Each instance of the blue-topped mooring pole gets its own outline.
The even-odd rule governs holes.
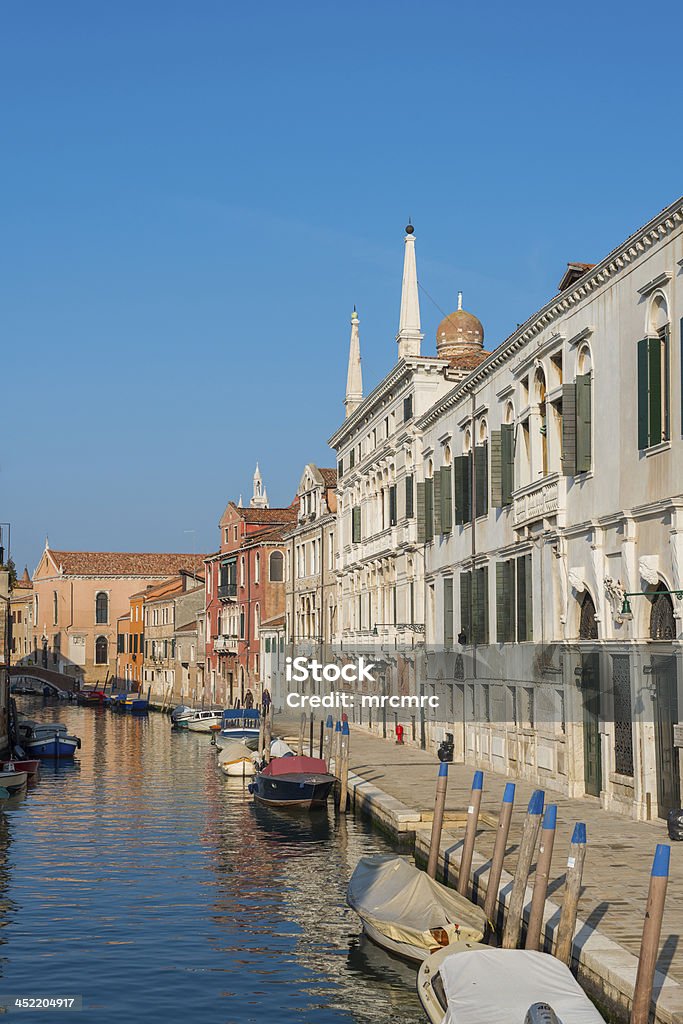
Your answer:
[[[329,767],[329,763],[331,759],[332,743],[334,724],[333,716],[330,713],[327,717],[325,725],[325,732],[323,756]]]
[[[544,807],[544,792],[536,789],[530,799],[524,825],[518,858],[503,935],[502,944],[504,948],[514,949],[518,947],[522,923],[522,913],[527,882],[534,854]]]
[[[555,956],[571,967],[573,945],[573,941],[576,923],[586,849],[586,827],[584,823],[577,823],[573,831],[567,863],[565,890],[556,943]]]
[[[492,858],[488,878],[484,909],[487,919],[493,927],[501,877],[515,796],[515,783],[508,782],[505,786]]]
[[[647,1024],[649,1019],[655,971],[658,954],[664,908],[668,883],[670,864],[670,846],[658,843],[653,861],[637,971],[631,1017],[631,1024]]]
[[[440,762],[436,788],[434,811],[427,870],[427,874],[432,878],[436,878],[441,837],[448,781],[448,762]]]
[[[543,820],[539,845],[539,855],[537,860],[534,879],[533,892],[525,946],[526,950],[538,950],[541,937],[543,918],[548,886],[556,828],[557,816],[557,805],[552,804],[547,807]]]
[[[467,811],[467,819],[458,875],[457,891],[463,895],[468,896],[469,882],[473,854],[483,788],[483,772],[478,770],[474,773],[472,785],[470,802]]]

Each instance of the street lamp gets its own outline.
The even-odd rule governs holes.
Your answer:
[[[623,594],[623,601],[621,611],[621,618],[625,621],[632,621],[633,615],[631,605],[629,598],[639,596],[651,596],[642,591],[636,592],[627,592]],[[683,590],[669,590],[659,589],[654,593],[659,594],[666,594],[670,596],[674,596],[679,600],[683,600]]]

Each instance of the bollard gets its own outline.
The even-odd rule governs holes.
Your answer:
[[[333,725],[334,726],[333,718],[331,714],[328,714],[325,726],[325,731],[323,756],[329,767],[331,761],[332,751]]]
[[[635,985],[631,1017],[631,1024],[648,1024],[653,987],[669,873],[670,859],[670,846],[658,843],[651,871],[650,882]]]
[[[270,711],[270,709],[266,709],[264,716],[264,736],[265,758],[266,763],[270,763],[271,755],[272,729],[272,721]]]
[[[314,729],[314,715],[311,711],[310,721],[309,734],[309,756],[313,758]]]
[[[448,762],[442,762],[439,766],[435,798],[434,813],[430,843],[427,873],[429,877],[436,878],[439,852],[448,781]]]
[[[567,864],[565,892],[556,942],[555,956],[571,968],[573,941],[580,893],[583,868],[586,850],[586,827],[584,823],[577,823],[573,832]]]
[[[522,911],[526,886],[539,832],[544,803],[544,791],[537,790],[532,794],[524,824],[520,847],[505,925],[503,932],[502,944],[503,948],[514,949],[518,947],[522,921]]]
[[[473,779],[471,794],[471,801],[468,807],[468,813],[458,875],[457,891],[467,897],[469,885],[469,879],[472,861],[483,787],[483,771],[475,771]]]
[[[350,731],[348,721],[344,721],[341,732],[341,745],[340,768],[339,776],[341,785],[340,788],[340,800],[339,807],[340,813],[346,813],[348,798],[348,779],[349,757]]]
[[[494,918],[510,825],[515,793],[515,783],[506,783],[500,813],[497,831],[488,879],[484,909],[487,919],[492,928]]]
[[[297,751],[298,755],[303,755],[304,749],[304,741],[306,725],[306,715],[303,711],[301,715],[298,743],[298,747]]]
[[[325,724],[321,717],[319,733],[320,731],[319,742],[319,759],[323,759],[323,750],[324,740]]]
[[[557,805],[549,805],[544,815],[539,847],[539,854],[536,866],[530,915],[527,930],[525,949],[530,950],[538,950],[541,936],[543,917],[546,899],[555,835],[557,815]]]

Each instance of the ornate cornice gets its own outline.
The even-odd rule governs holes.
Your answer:
[[[683,197],[681,197],[627,239],[611,252],[597,265],[586,272],[576,283],[574,287],[556,295],[543,307],[529,318],[460,383],[433,405],[427,413],[419,419],[418,426],[423,430],[456,404],[462,397],[470,392],[490,373],[505,363],[526,344],[545,330],[560,317],[577,307],[590,295],[637,261],[641,256],[683,224]]]

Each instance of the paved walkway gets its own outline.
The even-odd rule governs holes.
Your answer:
[[[638,956],[653,854],[657,843],[669,842],[664,820],[642,823],[602,809],[596,800],[567,798],[547,790],[545,802],[558,804],[558,822],[548,897],[561,900],[569,844],[575,821],[586,822],[588,844],[578,916]],[[430,753],[408,746],[401,747],[352,726],[349,769],[410,807],[420,811],[429,822],[433,806],[438,760]],[[683,984],[683,843],[672,843],[671,870],[658,964],[658,970]],[[504,868],[514,874],[521,826],[534,785],[485,771],[481,810],[497,818],[505,782],[516,781],[516,799]],[[450,765],[446,812],[467,808],[473,772],[470,766]],[[496,829],[483,824],[477,835],[475,850],[486,858],[491,856]],[[277,715],[274,724],[274,732],[298,735],[298,722]],[[449,832],[458,834],[457,825],[446,823]]]

